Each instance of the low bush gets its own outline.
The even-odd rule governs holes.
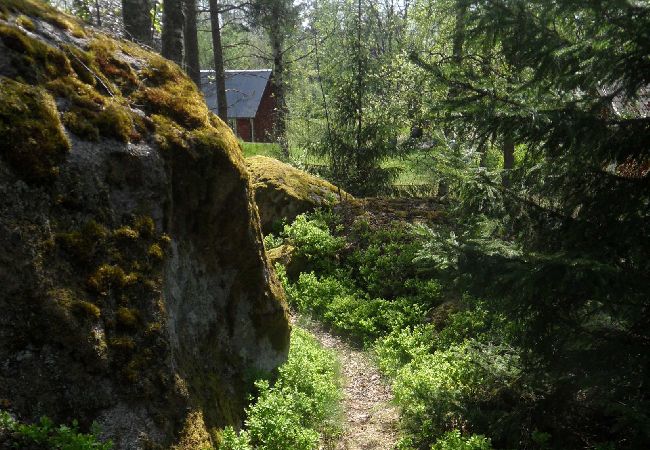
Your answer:
[[[492,450],[490,439],[489,439],[482,435],[477,435],[463,436],[457,429],[446,433],[440,438],[436,442],[431,448],[431,450]]]
[[[26,424],[16,421],[7,411],[0,411],[0,448],[32,448],[36,447],[58,450],[110,450],[114,445],[110,442],[100,442],[97,437],[97,430],[93,429],[91,433],[87,434],[79,432],[77,422],[73,422],[71,426],[63,425],[56,426],[48,417],[42,417],[38,423]],[[8,437],[2,437],[5,432]]]
[[[272,385],[266,380],[257,381],[256,386],[259,392],[257,399],[248,409],[245,431],[237,433],[231,428],[226,428],[222,436],[221,450],[247,450],[251,449],[266,450],[317,450],[321,440],[333,437],[340,432],[339,418],[340,414],[339,406],[341,395],[337,361],[333,353],[322,348],[312,336],[302,329],[295,327],[292,333],[289,357],[286,363],[280,367],[278,380]]]
[[[430,354],[417,354],[413,360],[397,371],[394,386],[395,398],[402,411],[402,424],[415,441],[417,447],[432,445],[448,431],[460,429],[489,434],[493,437],[511,436],[521,425],[518,410],[514,406],[521,403],[526,394],[518,383],[521,373],[518,353],[513,348],[503,345],[490,345],[467,339],[464,343]]]

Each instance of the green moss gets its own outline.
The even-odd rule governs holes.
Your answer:
[[[32,20],[28,17],[24,15],[19,15],[16,20],[16,24],[25,29],[29,31],[33,31],[35,30],[35,26]]]
[[[165,59],[148,53],[146,57],[147,65],[139,74],[141,79],[145,80],[146,84],[142,84],[132,96],[136,102],[144,104],[146,110],[151,113],[165,115],[184,127],[190,129],[194,129],[209,125],[208,110],[202,95],[196,88],[194,84],[183,72],[179,67]]]
[[[42,89],[25,85],[0,76],[0,135],[4,144],[0,147],[1,154],[13,167],[19,175],[28,180],[41,180],[49,178],[58,172],[57,165],[63,162],[70,148],[70,143],[64,132],[53,98]]]
[[[159,244],[155,243],[149,247],[148,251],[148,255],[152,258],[156,259],[157,260],[163,260],[164,258],[164,253],[162,249]]]
[[[155,224],[152,218],[148,216],[138,216],[135,220],[134,225],[135,228],[141,237],[148,239],[153,238],[155,234]]]
[[[188,151],[190,147],[187,137],[187,131],[173,121],[162,115],[153,115],[152,117],[155,127],[155,140],[159,147],[164,152],[170,152],[179,150]]]
[[[78,136],[86,139],[95,141],[101,136],[118,140],[123,142],[136,141],[142,138],[136,129],[134,117],[138,117],[125,103],[124,99],[117,97],[108,99],[98,94],[93,87],[71,76],[59,78],[46,84],[48,90],[59,97],[68,99],[72,104],[63,116],[63,122],[67,128]],[[140,119],[140,128],[145,129],[144,125]]]
[[[138,275],[134,273],[127,274],[122,268],[116,265],[102,264],[89,278],[87,282],[89,288],[91,288],[94,292],[105,295],[113,288],[123,288],[126,286],[132,285],[138,281]]]
[[[63,114],[62,121],[65,126],[68,130],[81,138],[91,141],[95,141],[99,140],[99,130],[95,124],[87,118],[86,114],[76,111],[70,111]]]
[[[108,346],[114,350],[123,351],[131,351],[135,349],[135,343],[132,337],[126,336],[116,337],[110,338],[107,342]]]
[[[101,311],[99,307],[92,303],[87,301],[78,300],[71,303],[71,309],[73,312],[92,318],[97,319],[101,316]]]
[[[137,310],[132,308],[120,307],[117,311],[116,315],[116,319],[119,325],[129,328],[134,328],[138,326],[139,320],[139,316]]]
[[[59,306],[66,310],[70,311],[76,315],[85,318],[98,319],[101,315],[101,311],[99,307],[92,303],[84,300],[78,300],[73,292],[70,289],[61,288],[49,290],[48,294]]]
[[[121,51],[118,43],[111,39],[101,36],[97,36],[91,41],[89,46],[93,61],[89,64],[95,67],[113,84],[119,88],[125,95],[133,91],[139,84],[138,77],[130,65],[115,56]]]
[[[131,140],[137,141],[141,138],[134,129],[134,125],[131,116],[126,107],[113,102],[108,104],[98,115],[95,121],[101,135],[119,140],[123,142],[128,142]]]
[[[99,247],[101,247],[107,237],[108,233],[107,229],[93,220],[90,220],[84,224],[81,230],[64,233],[58,233],[55,240],[68,252],[73,255],[78,262],[85,264],[91,260]]]
[[[113,237],[123,240],[136,240],[140,237],[138,232],[133,228],[129,226],[123,226],[113,231]]]
[[[94,59],[93,54],[72,45],[63,45],[62,48],[68,58],[73,69],[79,80],[91,87],[95,86],[99,75],[96,71],[92,70]]]
[[[45,85],[46,89],[54,95],[68,99],[76,106],[94,111],[99,112],[106,103],[104,97],[98,94],[92,86],[84,82],[73,76],[65,76],[49,82]]]
[[[85,37],[84,28],[80,21],[72,16],[63,13],[57,10],[45,2],[36,0],[3,0],[1,7],[7,12],[20,13],[33,17],[37,17],[49,22],[61,29],[69,31],[76,37]]]
[[[261,156],[254,156],[246,159],[246,164],[253,178],[254,188],[258,188],[284,191],[289,196],[297,200],[310,202],[320,206],[338,203],[340,194],[346,197],[352,197],[327,181],[272,158]]]
[[[65,76],[72,74],[73,70],[66,55],[60,50],[29,36],[22,30],[16,26],[8,25],[0,25],[0,38],[6,47],[12,51],[10,55],[13,66],[21,76],[30,81],[42,82],[54,79],[58,77]]]

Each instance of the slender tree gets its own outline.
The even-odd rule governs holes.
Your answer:
[[[145,45],[152,46],[152,23],[150,11],[151,7],[150,0],[122,0],[122,12],[125,30],[127,37]]]
[[[218,115],[223,121],[227,122],[228,118],[228,112],[225,82],[225,74],[220,22],[219,16],[220,12],[218,0],[210,0],[209,4],[210,8],[210,15],[212,42],[214,60],[215,80],[217,91],[217,97]]]
[[[199,48],[197,28],[197,5],[196,0],[184,0],[185,12],[185,28],[184,33],[185,55],[185,64],[186,70],[191,79],[200,87],[201,81],[199,59]]]
[[[163,0],[163,15],[162,38],[162,55],[180,65],[183,65],[184,45],[184,28],[185,24],[183,0]]]
[[[273,70],[272,81],[276,103],[275,116],[275,138],[279,142],[284,157],[289,158],[288,140],[286,135],[287,125],[287,75],[288,70],[285,57],[286,51],[286,39],[297,27],[299,13],[298,9],[291,0],[254,0],[252,4],[253,21],[255,25],[265,30],[269,39],[273,64]]]

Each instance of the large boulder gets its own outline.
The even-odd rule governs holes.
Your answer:
[[[273,230],[282,220],[293,221],[298,215],[315,209],[319,207],[332,206],[351,196],[327,181],[272,158],[261,156],[254,156],[246,159],[246,164],[251,176],[255,193],[255,199],[259,210],[263,232],[267,233]]]
[[[107,37],[34,0],[3,0],[0,4],[0,407],[27,421],[46,415],[56,422],[78,421],[84,430],[97,421],[105,438],[113,439],[116,449],[155,448],[202,448],[215,441],[224,425],[240,425],[253,379],[272,372],[286,359],[290,329],[282,290],[266,258],[251,185],[237,141],[227,126],[207,109],[195,86],[176,65],[131,43]]]

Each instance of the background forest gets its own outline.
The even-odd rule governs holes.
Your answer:
[[[644,449],[650,445],[650,238],[650,2],[641,0],[260,0],[50,0],[53,4],[93,24],[150,46],[183,66],[197,83],[197,69],[215,69],[218,84],[225,69],[273,68],[278,104],[274,146],[243,146],[248,153],[267,153],[320,175],[358,197],[436,196],[445,218],[434,223],[377,225],[323,211],[280,226],[267,239],[268,250],[291,244],[302,261],[301,269],[279,266],[291,304],[374,352],[384,373],[392,380],[404,432],[399,448],[475,449],[550,448]],[[226,431],[225,448],[313,448],[317,435],[296,433],[295,441],[270,444],[254,434],[266,426],[252,418],[253,435]],[[260,389],[280,403],[270,386]],[[219,108],[219,116],[227,118],[227,108]],[[328,384],[328,402],[336,398]]]

